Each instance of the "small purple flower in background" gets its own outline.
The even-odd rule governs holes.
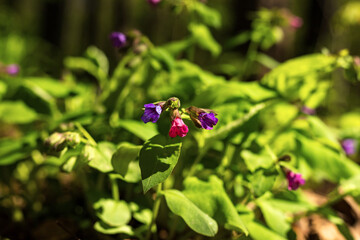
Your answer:
[[[304,185],[305,184],[305,180],[303,179],[301,174],[298,174],[291,171],[289,171],[286,173],[286,177],[288,181],[288,190],[294,190],[298,189],[300,185]]]
[[[153,6],[155,6],[161,2],[161,0],[147,0],[147,2]]]
[[[357,141],[353,139],[344,139],[341,143],[341,145],[347,156],[348,155],[352,155],[356,153],[356,147]]]
[[[202,112],[204,113],[200,113],[198,119],[200,120],[201,126],[204,129],[208,130],[212,130],[214,125],[216,125],[218,121],[218,120],[215,116],[215,114],[211,112],[212,113],[208,113]]]
[[[303,22],[302,18],[301,18],[297,16],[293,16],[289,19],[289,23],[292,28],[296,29],[300,28],[303,24]]]
[[[126,42],[126,38],[125,34],[124,34],[120,32],[112,32],[110,36],[110,38],[114,47],[118,48],[122,48],[121,47],[125,46]]]
[[[144,105],[145,109],[144,113],[141,118],[141,120],[145,123],[150,122],[150,121],[154,123],[159,119],[160,115],[162,112],[162,108],[160,105],[156,105],[152,103],[148,104],[146,104]]]
[[[301,111],[305,114],[310,115],[314,115],[316,114],[316,110],[308,107],[307,106],[303,106],[301,109]]]
[[[20,69],[19,65],[15,64],[9,64],[11,65],[7,65],[6,68],[6,73],[13,76],[17,75],[20,70]]]
[[[184,123],[182,119],[178,117],[177,117],[172,121],[172,125],[169,131],[169,136],[173,138],[177,136],[184,137],[185,137],[188,131],[188,126]]]
[[[358,56],[354,56],[353,60],[355,65],[356,66],[360,66],[360,57]]]

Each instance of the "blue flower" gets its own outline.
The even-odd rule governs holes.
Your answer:
[[[199,114],[198,119],[200,120],[201,126],[204,129],[209,130],[213,129],[213,126],[217,124],[218,120],[213,112],[207,113],[204,112]]]
[[[154,123],[159,119],[160,115],[162,112],[162,108],[160,105],[156,105],[152,103],[148,104],[146,104],[144,105],[145,109],[144,113],[141,118],[141,120],[145,123],[150,122],[150,121]]]

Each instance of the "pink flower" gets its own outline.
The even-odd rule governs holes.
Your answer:
[[[291,171],[288,171],[286,174],[286,175],[288,182],[288,190],[296,190],[300,185],[304,185],[305,184],[305,180],[303,179],[301,174],[298,174]]]
[[[292,16],[290,19],[290,26],[295,29],[296,29],[300,28],[303,24],[303,22],[302,18],[301,18],[297,16]]]
[[[147,0],[149,4],[152,4],[150,5],[155,6],[161,2],[161,0]]]
[[[11,64],[7,66],[6,67],[6,72],[10,75],[14,76],[18,74],[20,70],[20,69],[19,65],[15,64]]]
[[[173,138],[177,136],[177,135],[181,137],[187,136],[186,135],[188,131],[188,127],[185,124],[181,118],[177,117],[172,121],[172,125],[169,132],[169,136]]]

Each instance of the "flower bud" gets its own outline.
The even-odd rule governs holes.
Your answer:
[[[68,146],[74,148],[79,144],[80,144],[81,140],[80,134],[79,134],[75,132],[68,132],[62,133],[56,132],[52,134],[45,140],[45,144],[52,148],[56,151],[60,151],[64,149],[64,148]]]
[[[177,109],[180,108],[181,104],[180,105],[180,101],[179,99],[175,97],[172,97],[170,98],[166,101],[165,106],[167,108],[173,109]]]
[[[45,144],[50,147],[54,149],[55,151],[59,151],[63,150],[66,146],[66,142],[65,141],[66,139],[63,133],[56,132],[52,134],[45,140]]]
[[[65,132],[65,137],[67,145],[68,146],[72,148],[74,148],[78,145],[79,145],[81,141],[81,137],[79,133],[73,132]]]

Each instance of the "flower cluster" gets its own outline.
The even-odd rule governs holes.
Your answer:
[[[161,101],[159,102],[146,104],[144,105],[145,109],[144,113],[141,118],[144,123],[151,122],[155,123],[159,119],[162,112],[167,110],[170,111],[171,125],[169,132],[169,136],[173,138],[177,136],[185,137],[189,130],[187,126],[182,119],[182,115],[188,115],[195,125],[196,127],[205,129],[210,130],[217,124],[218,120],[216,117],[216,113],[212,110],[199,108],[192,106],[188,108],[184,111],[179,112],[180,105],[180,101],[177,97],[173,97],[165,101]]]

